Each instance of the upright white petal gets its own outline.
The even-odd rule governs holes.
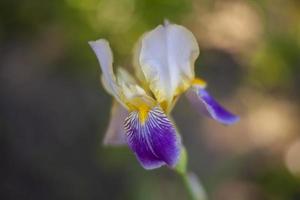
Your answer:
[[[103,73],[101,79],[102,79],[102,83],[107,92],[114,96],[117,101],[124,107],[128,109],[134,109],[142,104],[147,104],[153,106],[154,102],[153,98],[148,95],[144,89],[140,87],[132,76],[123,68],[119,67],[117,73],[117,78],[114,74],[113,69],[113,58],[111,49],[108,42],[103,39],[95,41],[89,43],[96,55],[100,64],[101,69]]]
[[[102,82],[105,89],[119,101],[121,101],[120,98],[120,89],[117,84],[115,76],[113,70],[113,57],[111,49],[108,42],[107,41],[103,39],[99,39],[99,40],[89,42],[89,43],[97,57],[98,61],[99,61],[102,73]]]
[[[139,51],[139,63],[144,76],[156,98],[160,103],[165,101],[170,104],[172,103],[173,97],[186,90],[190,85],[194,77],[194,63],[199,54],[199,50],[196,39],[191,32],[182,26],[166,23],[165,26],[159,25],[158,27],[144,35],[141,41],[141,45]]]

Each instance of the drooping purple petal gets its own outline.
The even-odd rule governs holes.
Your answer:
[[[230,125],[236,123],[239,119],[239,117],[233,114],[227,110],[214,99],[204,88],[197,86],[193,86],[193,88],[189,89],[187,93],[188,98],[195,107],[201,112],[221,123],[226,125]]]
[[[127,137],[127,142],[129,146],[134,153],[141,164],[145,169],[154,169],[166,164],[167,165],[173,167],[175,166],[179,158],[180,152],[180,138],[176,135],[176,131],[174,127],[171,122],[159,107],[155,107],[148,112],[148,116],[144,122],[140,119],[138,111],[132,111],[129,115],[125,120],[125,129]]]

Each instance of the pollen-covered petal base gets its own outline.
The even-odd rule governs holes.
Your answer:
[[[163,165],[167,165],[171,167],[174,167],[178,161],[180,153],[180,149],[181,145],[180,138],[177,136],[175,128],[171,122],[163,112],[160,107],[154,107],[146,113],[141,113],[141,111],[132,111],[129,115],[125,120],[125,129],[127,138],[127,142],[129,146],[134,153],[141,164],[145,169],[152,169],[157,168]]]

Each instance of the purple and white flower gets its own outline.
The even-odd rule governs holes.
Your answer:
[[[180,138],[173,123],[170,119],[170,113],[180,95],[185,93],[190,100],[199,110],[213,119],[223,124],[228,125],[237,122],[239,118],[222,107],[206,90],[206,83],[201,79],[195,78],[194,69],[194,63],[199,54],[199,48],[196,40],[193,34],[188,30],[182,26],[166,22],[164,25],[159,25],[155,29],[144,34],[137,44],[134,59],[135,78],[124,69],[119,66],[116,75],[113,70],[113,57],[111,49],[108,42],[103,39],[89,42],[97,57],[101,67],[102,75],[102,83],[107,92],[114,97],[115,101],[113,107],[111,115],[111,121],[104,140],[104,144],[113,145],[117,145],[127,143],[136,156],[138,160],[145,169],[152,169],[157,168],[163,165],[174,167],[178,162],[182,145]]]

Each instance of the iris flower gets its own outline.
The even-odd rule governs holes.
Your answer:
[[[146,169],[153,169],[166,165],[170,167],[175,167],[179,160],[180,154],[182,147],[181,140],[173,121],[171,119],[170,113],[180,95],[185,93],[192,104],[196,106],[199,111],[219,122],[226,125],[232,124],[238,121],[238,117],[228,111],[219,104],[207,91],[205,81],[199,78],[195,78],[194,67],[195,61],[199,54],[199,49],[195,36],[183,26],[167,23],[160,25],[143,35],[136,46],[134,56],[134,65],[135,77],[120,66],[114,74],[113,68],[113,57],[111,49],[108,42],[104,39],[88,42],[96,55],[101,67],[102,74],[101,78],[103,86],[108,93],[113,96],[115,100],[112,107],[111,120],[104,141],[105,144],[112,145],[128,144],[129,148],[131,149],[142,166]]]

